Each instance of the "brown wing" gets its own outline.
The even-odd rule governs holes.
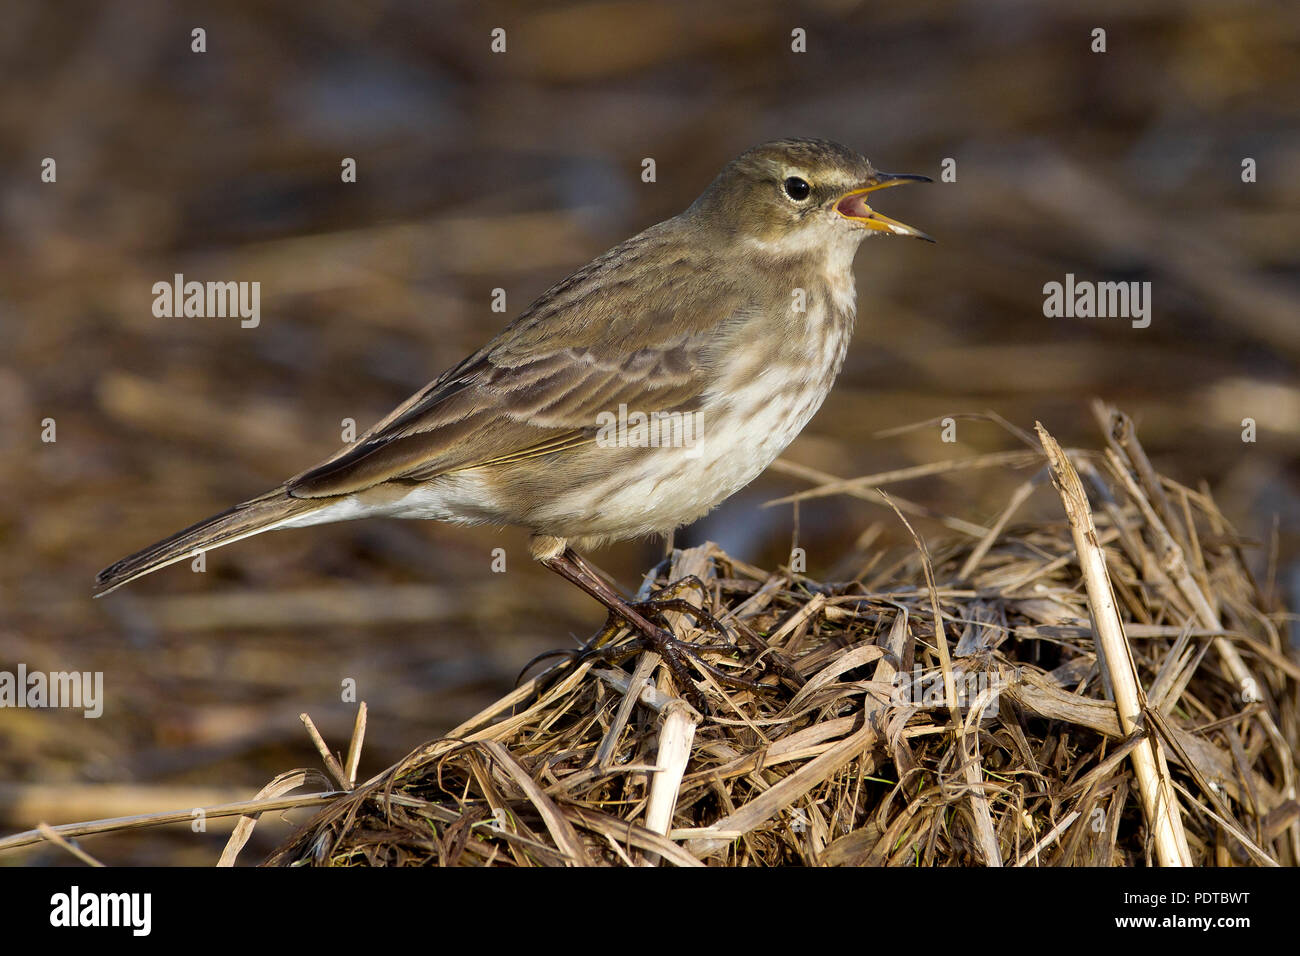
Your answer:
[[[730,327],[744,320],[748,297],[735,282],[717,274],[710,252],[686,241],[682,228],[670,220],[620,245],[548,291],[494,341],[406,401],[349,448],[288,482],[289,493],[297,497],[322,497],[353,493],[389,480],[425,480],[448,472],[544,455],[594,441],[599,412],[617,413],[620,403],[632,410],[666,412],[696,410],[712,379],[714,353]]]

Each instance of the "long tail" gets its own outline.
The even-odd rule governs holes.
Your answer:
[[[213,516],[114,563],[98,573],[95,579],[96,597],[101,597],[138,578],[202,552],[232,543],[279,526],[286,522],[327,505],[327,500],[294,498],[285,493],[282,488],[258,498],[242,503]]]

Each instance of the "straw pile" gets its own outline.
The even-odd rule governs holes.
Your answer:
[[[823,584],[784,569],[769,574],[708,546],[675,552],[647,577],[640,599],[677,598],[662,618],[717,671],[762,683],[761,690],[738,688],[699,668],[703,715],[685,701],[667,668],[619,628],[607,627],[601,655],[562,661],[456,729],[328,805],[268,860],[271,865],[1143,865],[1293,865],[1300,861],[1300,808],[1295,800],[1299,671],[1280,632],[1286,614],[1250,574],[1240,541],[1209,495],[1155,474],[1124,415],[1097,405],[1107,444],[1101,452],[1062,451],[1041,426],[1034,454],[1043,467],[1015,495],[981,541],[916,542],[906,554],[870,562],[852,581]],[[1018,525],[1014,515],[1034,488],[1051,480],[1063,504],[1060,521]]]

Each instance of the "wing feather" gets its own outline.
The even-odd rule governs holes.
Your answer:
[[[670,219],[609,252],[548,291],[496,339],[408,399],[351,446],[287,483],[290,495],[311,498],[354,493],[389,480],[427,480],[452,471],[520,461],[573,449],[595,441],[599,412],[616,412],[620,404],[640,411],[690,411],[698,408],[712,380],[713,351],[729,326],[744,318],[750,296],[722,276],[717,282],[687,283],[713,267],[708,250],[687,251],[692,245]],[[689,284],[697,291],[688,297],[683,288]]]

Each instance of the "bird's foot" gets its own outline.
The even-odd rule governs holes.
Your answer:
[[[630,605],[647,618],[663,623],[663,611],[674,611],[692,618],[697,628],[718,635],[722,640],[727,650],[737,650],[724,624],[706,606],[695,604],[679,596],[684,592],[693,588],[700,591],[702,602],[707,600],[709,593],[703,581],[697,575],[689,575],[652,592],[647,599]]]
[[[645,651],[656,652],[668,667],[686,700],[703,715],[712,712],[695,683],[691,666],[708,675],[719,684],[730,688],[758,693],[772,692],[775,687],[734,675],[711,664],[702,658],[701,651],[725,651],[726,647],[710,644],[697,644],[678,638],[665,627],[652,626],[647,629],[633,627],[615,612],[611,611],[604,627],[591,641],[579,648],[548,651],[532,659],[521,672],[520,677],[538,663],[549,658],[567,658],[557,675],[589,661],[618,665]],[[620,643],[609,642],[626,628],[637,636]]]
[[[737,650],[724,626],[712,613],[677,595],[690,588],[698,588],[705,599],[709,594],[699,577],[688,576],[652,593],[647,600],[632,605],[570,548],[559,555],[543,558],[542,562],[604,604],[610,613],[604,629],[587,645],[588,649],[601,651],[625,626],[638,636],[639,648],[657,652],[678,683],[686,700],[703,713],[709,712],[692,676],[687,662],[722,685],[758,692],[769,690],[765,685],[729,674],[703,660],[700,652],[733,653]],[[694,620],[696,628],[722,636],[723,644],[696,644],[674,637],[666,612],[674,612]],[[584,659],[580,651],[575,660]]]
[[[699,644],[678,638],[666,626],[637,628],[638,638],[629,644],[617,645],[619,649],[630,648],[634,651],[652,650],[662,658],[681,686],[689,702],[703,713],[707,713],[687,664],[695,667],[723,686],[758,693],[773,691],[771,686],[737,676],[711,664],[702,657],[702,652],[725,652],[735,649],[733,645]],[[607,627],[621,628],[625,622],[614,619],[612,614]],[[656,608],[645,609],[653,614]],[[636,605],[638,611],[643,609],[641,605]],[[614,648],[592,649],[602,651]],[[692,605],[686,606],[699,610]]]

